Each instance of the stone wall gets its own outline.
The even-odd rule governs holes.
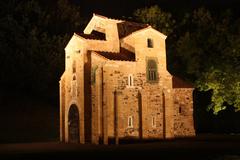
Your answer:
[[[78,39],[76,35],[74,35],[67,46],[65,50],[66,54],[65,61],[65,71],[63,76],[61,80],[60,80],[62,96],[61,99],[61,110],[60,119],[62,120],[60,128],[64,128],[61,130],[62,139],[67,143],[69,139],[68,134],[68,116],[69,110],[71,105],[75,104],[78,108],[79,114],[80,143],[85,143],[84,130],[84,65],[86,50],[84,47],[85,43],[82,41]],[[73,64],[75,60],[76,70],[74,74],[73,72]],[[75,79],[76,83],[74,90],[73,88],[73,79]],[[74,93],[73,95],[73,91],[77,91]]]
[[[96,16],[93,17],[93,18],[86,28],[85,27],[84,33],[89,34],[94,30],[104,33],[106,37],[106,41],[100,40],[86,40],[88,47],[89,50],[96,51],[102,51],[115,52],[119,52],[120,50],[120,46],[118,33],[117,24],[115,20],[111,20]]]
[[[60,141],[63,142],[65,141],[65,133],[64,131],[65,127],[64,123],[65,121],[64,117],[65,111],[65,81],[64,74],[63,74],[60,80],[59,84],[59,88],[60,94],[59,93],[60,98],[59,96],[60,100],[60,106],[59,110],[60,110],[59,116],[60,122],[60,128],[59,126],[60,132]]]
[[[106,34],[106,41],[85,39],[75,34],[70,41],[65,49],[66,53],[65,61],[66,63],[64,75],[60,81],[60,131],[61,140],[68,142],[68,114],[70,106],[74,103],[78,108],[79,113],[80,139],[80,143],[85,143],[85,139],[92,143],[98,143],[99,139],[103,139],[104,143],[108,144],[108,138],[120,137],[118,138],[143,138],[147,139],[152,138],[167,138],[191,136],[195,135],[193,120],[193,112],[192,89],[182,88],[177,89],[172,87],[172,75],[167,71],[166,64],[166,49],[165,42],[166,36],[150,27],[133,33],[120,40],[118,35],[117,24],[120,21],[103,18],[95,15],[86,28],[84,32],[89,34],[94,30],[102,32]],[[97,54],[97,51],[115,52],[119,52],[121,46],[135,53],[136,57],[136,61],[114,61]],[[157,71],[157,80],[152,82],[147,79],[148,72],[147,69],[147,63],[150,59],[156,61]],[[148,46],[148,39],[152,39],[153,47]],[[73,65],[75,62],[76,68],[73,73]],[[133,78],[131,85],[128,81]],[[121,53],[111,53],[116,55]]]
[[[91,91],[92,109],[92,143],[96,143],[96,144],[100,141],[98,140],[103,138],[103,134],[102,117],[103,119],[102,112],[102,72],[103,64],[108,60],[103,57],[98,55],[94,52],[92,52],[91,55],[92,59],[91,70],[90,76],[91,74]]]
[[[117,91],[118,125],[118,132],[119,137],[139,137],[139,127],[140,117],[142,121],[143,138],[163,138],[163,116],[161,88],[158,83],[152,84],[146,82],[146,73],[138,73],[137,71],[136,62],[112,61],[108,61],[104,67],[104,95],[105,99],[104,104],[108,111],[107,115],[108,119],[107,121],[108,125],[107,133],[109,137],[114,137],[114,94],[113,96],[114,91]],[[133,86],[128,86],[128,74],[132,74],[134,79]],[[133,127],[128,127],[128,119],[131,115],[133,118]],[[142,108],[142,115],[139,114],[139,104]],[[142,97],[139,103],[139,93]]]
[[[175,110],[174,119],[174,133],[175,137],[185,137],[194,136],[195,134],[193,116],[193,102],[192,95],[193,89],[174,89],[174,106]]]

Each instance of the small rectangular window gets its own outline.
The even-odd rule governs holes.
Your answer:
[[[179,114],[183,113],[182,112],[182,106],[179,106]]]
[[[185,104],[179,104],[178,109],[178,114],[180,115],[184,115],[185,113],[184,112]]]
[[[148,48],[153,48],[153,39],[148,38],[147,40],[147,44]]]
[[[81,50],[76,50],[76,53],[81,53]]]
[[[76,73],[76,63],[75,59],[72,63],[72,72],[75,73]]]

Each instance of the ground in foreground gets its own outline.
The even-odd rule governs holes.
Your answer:
[[[122,160],[145,159],[154,158],[166,160],[170,159],[183,160],[240,160],[240,143],[239,139],[235,140],[234,139],[222,140],[213,140],[209,141],[198,139],[200,140],[190,140],[178,139],[180,140],[175,140],[156,142],[140,144],[132,144],[110,145],[96,145],[84,144],[86,145],[78,144],[66,144],[57,142],[35,143],[6,144],[0,144],[0,155],[1,159],[55,159],[57,158],[66,159],[124,159]]]

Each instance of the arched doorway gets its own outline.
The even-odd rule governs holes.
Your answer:
[[[68,131],[69,143],[79,143],[80,138],[79,135],[79,112],[77,106],[73,104],[73,105],[70,106],[68,117]]]

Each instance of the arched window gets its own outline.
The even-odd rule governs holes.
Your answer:
[[[76,73],[76,62],[77,61],[73,60],[72,65],[72,73]]]
[[[73,75],[73,81],[76,80],[76,77],[77,76]]]
[[[157,81],[158,80],[157,69],[157,64],[155,60],[151,59],[147,61],[147,77],[148,81]]]

